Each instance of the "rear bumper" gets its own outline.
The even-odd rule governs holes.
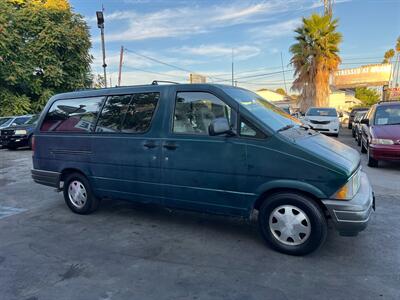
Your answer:
[[[400,162],[400,145],[374,145],[370,144],[369,146],[370,156],[375,159],[378,160],[399,160]]]
[[[341,235],[348,236],[354,236],[366,228],[370,219],[372,213],[375,209],[375,198],[370,183],[366,174],[362,172],[361,175],[361,185],[359,190],[352,200],[347,201],[343,200],[321,200],[326,207],[332,219],[334,225]]]
[[[60,187],[60,180],[61,174],[57,172],[41,170],[33,169],[32,168],[31,172],[34,182],[44,185],[53,187],[58,188]]]

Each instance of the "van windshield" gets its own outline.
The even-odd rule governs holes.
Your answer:
[[[231,97],[235,100],[242,106],[256,116],[262,122],[273,130],[277,131],[283,128],[287,128],[295,126],[301,124],[299,120],[293,117],[280,108],[274,105],[255,93],[244,89],[236,88],[224,87],[223,90]]]
[[[337,112],[335,108],[311,108],[306,112],[306,116],[322,116],[337,117]]]
[[[0,126],[3,125],[4,125],[9,121],[12,119],[10,118],[0,118]]]

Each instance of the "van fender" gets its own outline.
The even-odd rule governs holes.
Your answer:
[[[319,199],[327,198],[326,194],[316,187],[315,186],[303,181],[294,180],[278,179],[280,180],[275,180],[265,183],[258,187],[256,193],[259,197],[268,192],[272,190],[279,189],[285,189],[296,190],[308,193]]]

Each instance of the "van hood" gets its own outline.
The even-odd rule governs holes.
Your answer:
[[[352,148],[338,141],[333,138],[328,137],[322,134],[317,134],[303,138],[295,139],[295,143],[303,148],[307,152],[320,158],[323,162],[327,162],[330,168],[342,173],[346,174],[348,177],[357,169],[360,164],[360,156],[358,152]]]
[[[391,139],[395,141],[400,140],[400,125],[395,124],[397,125],[376,125],[372,126],[372,129],[374,138],[387,139]]]
[[[336,120],[339,118],[335,116],[305,116],[304,120],[305,118],[306,122],[307,120],[322,121],[331,121]]]

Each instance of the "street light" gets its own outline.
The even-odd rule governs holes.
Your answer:
[[[103,64],[102,66],[104,70],[104,79],[105,87],[107,87],[107,82],[106,69],[107,65],[105,61],[105,50],[104,31],[104,18],[103,11],[96,11],[97,21],[98,28],[100,28],[101,32],[102,51],[103,59]]]

